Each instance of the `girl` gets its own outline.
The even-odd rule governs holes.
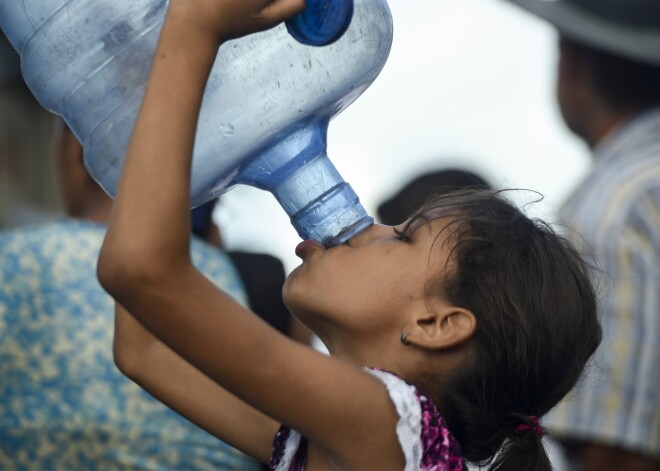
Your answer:
[[[155,396],[214,435],[279,470],[464,470],[466,461],[487,462],[504,446],[491,467],[504,470],[551,469],[541,443],[539,419],[571,389],[600,339],[593,291],[580,258],[546,226],[528,219],[497,194],[469,194],[434,203],[401,227],[372,226],[343,245],[328,249],[314,241],[303,241],[295,250],[304,262],[289,277],[282,292],[289,309],[322,339],[332,356],[324,356],[279,334],[213,286],[192,266],[189,256],[189,173],[195,128],[205,83],[218,49],[226,40],[276,25],[304,8],[304,0],[171,0],[153,65],[151,76],[129,149],[111,222],[98,265],[99,280],[117,301],[115,355],[119,368]]]

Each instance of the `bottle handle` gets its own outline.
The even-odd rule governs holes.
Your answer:
[[[290,35],[300,43],[315,46],[322,46],[330,44],[339,39],[347,29],[351,21],[353,13],[353,0],[307,0],[305,10],[300,14],[287,21],[286,26]]]

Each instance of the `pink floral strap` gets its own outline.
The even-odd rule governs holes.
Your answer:
[[[404,471],[467,471],[467,467],[461,455],[460,446],[447,427],[446,423],[433,402],[419,393],[416,387],[407,383],[392,372],[370,369],[368,371],[381,380],[386,386],[400,418],[397,427],[397,435],[406,459],[406,466]]]

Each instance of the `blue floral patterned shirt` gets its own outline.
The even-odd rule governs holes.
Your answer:
[[[63,221],[41,227],[26,228],[0,233],[0,470],[208,470],[257,471],[259,464],[188,422],[150,396],[118,371],[112,361],[113,302],[97,282],[95,266],[105,231],[105,226],[79,221]],[[243,288],[232,265],[222,252],[197,240],[191,246],[193,261],[204,273],[226,292],[245,303]]]

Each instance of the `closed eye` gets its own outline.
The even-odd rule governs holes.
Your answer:
[[[409,236],[407,235],[406,231],[402,231],[398,229],[396,227],[392,229],[396,235],[392,238],[403,242],[410,242],[411,240]]]

